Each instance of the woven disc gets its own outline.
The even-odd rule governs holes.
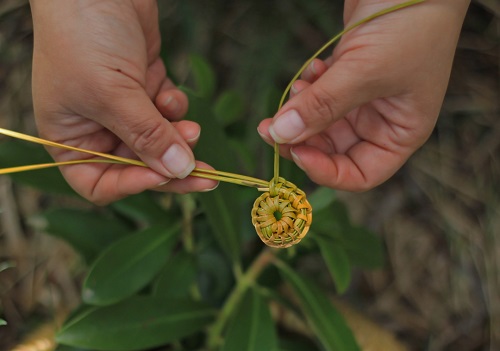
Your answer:
[[[277,248],[286,248],[297,244],[307,233],[312,221],[312,208],[306,198],[305,193],[292,183],[280,177],[276,184],[273,179],[270,183],[270,191],[264,193],[255,200],[252,212],[252,222],[255,227],[258,234],[262,241],[269,246]]]

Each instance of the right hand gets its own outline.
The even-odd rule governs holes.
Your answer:
[[[103,204],[152,188],[180,193],[209,190],[218,185],[215,181],[187,176],[195,166],[209,168],[206,164],[195,161],[191,148],[195,145],[200,133],[199,125],[191,121],[179,121],[187,111],[188,99],[168,78],[159,54],[161,41],[157,17],[157,5],[155,0],[107,0],[103,1],[31,0],[34,26],[33,97],[36,121],[41,137],[71,146],[143,160],[150,168],[95,163],[61,167],[61,171],[68,182],[82,196],[95,203]],[[88,158],[92,156],[65,150],[50,148],[49,151],[56,161],[63,161]]]
[[[262,121],[257,129],[267,143],[280,143],[280,154],[294,161],[315,183],[336,189],[351,191],[365,191],[377,186],[392,176],[427,139],[434,128],[447,87],[457,42],[469,0],[438,0],[426,2],[388,14],[367,23],[345,34],[326,61],[314,60],[292,88],[292,97],[273,118]],[[368,16],[392,5],[400,4],[401,0],[346,0],[344,13],[345,25],[347,27]]]

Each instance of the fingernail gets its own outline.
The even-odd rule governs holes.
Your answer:
[[[195,162],[188,153],[183,147],[177,144],[172,144],[168,149],[163,156],[162,161],[167,170],[173,175],[178,178],[182,179],[188,176],[192,171],[195,167]]]
[[[161,182],[155,186],[157,187],[155,188],[161,187],[167,184],[172,180],[170,179],[167,180],[162,182]]]
[[[217,185],[209,189],[206,189],[199,191],[204,193],[206,192],[209,192],[214,190],[217,189],[218,185],[219,187],[219,183],[217,183]]]
[[[305,130],[305,125],[301,117],[296,110],[289,110],[283,114],[278,117],[272,124],[269,129],[269,131],[274,140],[275,141],[280,144],[285,143],[292,141],[302,134]]]
[[[293,160],[300,169],[304,170],[303,164],[302,163],[300,159],[296,153],[294,152],[293,148],[290,148],[290,152]]]
[[[293,86],[292,84],[290,91],[291,89],[291,94],[292,96],[297,94],[298,91],[294,83]]]
[[[186,139],[186,142],[190,143],[194,142],[198,140],[201,134],[201,129],[199,129],[197,134],[193,137],[188,139]]]
[[[258,135],[259,134],[262,138],[262,139],[271,144],[272,144],[275,142],[266,135],[259,130],[259,128],[257,128]]]
[[[315,62],[314,60],[310,63],[309,68],[310,70],[313,74],[315,77],[317,74],[317,70],[315,66]]]
[[[169,111],[174,112],[178,109],[179,105],[177,100],[172,97],[174,96],[169,96],[168,98],[164,100],[163,105],[163,107],[167,108]]]

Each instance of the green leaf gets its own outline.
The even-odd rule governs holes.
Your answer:
[[[350,221],[346,207],[340,201],[334,201],[331,205],[321,210],[314,213],[314,231],[327,237],[335,241],[336,245],[342,246],[347,254],[351,263],[362,268],[370,269],[382,267],[384,263],[384,247],[382,239],[366,228],[353,225]]]
[[[382,239],[366,228],[353,226],[343,233],[341,240],[341,242],[347,253],[351,262],[355,265],[367,269],[373,269],[383,267],[385,256],[385,252]]]
[[[174,217],[171,213],[171,211],[165,211],[158,203],[157,199],[154,198],[152,192],[145,192],[130,196],[115,202],[110,205],[113,209],[131,219],[140,223],[150,224],[167,223],[171,221]]]
[[[129,297],[144,287],[154,278],[164,265],[169,254],[177,240],[177,236],[179,232],[179,225],[170,228],[160,227],[153,227],[129,236],[115,243],[102,253],[91,267],[84,283],[82,296],[85,303],[96,305],[104,305],[111,304]]]
[[[91,351],[82,348],[74,347],[68,345],[64,345],[60,344],[59,346],[58,344],[55,350],[56,351]]]
[[[241,252],[241,245],[242,239],[239,233],[238,227],[238,223],[241,223],[240,216],[240,208],[238,200],[234,193],[236,185],[230,184],[220,184],[217,190],[206,193],[199,193],[198,198],[207,216],[216,240],[218,244],[230,260],[234,262],[239,261]],[[230,144],[222,128],[215,120],[210,108],[210,104],[205,100],[198,97],[188,90],[186,92],[190,101],[190,105],[187,118],[198,122],[201,126],[203,132],[195,150],[196,158],[208,163],[218,170],[233,172],[236,161],[234,155],[231,151]]]
[[[0,168],[46,163],[52,163],[53,160],[42,146],[16,140],[9,140],[0,143]],[[77,195],[67,183],[57,168],[49,168],[47,169],[15,173],[9,175],[14,181],[31,186],[44,191],[52,193],[71,195]]]
[[[297,274],[289,267],[283,263],[278,263],[278,266],[287,282],[291,285],[300,301],[303,313],[304,313],[310,326],[326,351],[334,351],[338,350],[349,351],[361,351],[351,331],[342,315],[336,309],[332,304],[324,292],[312,281]]]
[[[40,216],[47,221],[47,227],[43,230],[52,235],[61,238],[67,242],[78,252],[85,258],[86,262],[92,262],[98,254],[115,241],[131,233],[131,227],[111,216],[93,211],[94,212],[71,209],[60,209],[51,209]]]
[[[351,265],[346,250],[333,240],[316,235],[312,237],[317,241],[321,254],[326,264],[334,282],[337,288],[338,293],[341,294],[345,292],[349,286],[351,279]]]
[[[214,110],[215,116],[220,125],[225,127],[235,122],[242,117],[244,110],[244,100],[240,93],[233,91],[226,91],[220,95],[215,103]]]
[[[246,172],[247,174],[254,173],[257,167],[257,163],[262,162],[262,159],[256,159],[254,154],[251,150],[249,146],[244,139],[239,138],[233,137],[228,140],[232,151],[233,151],[237,158],[239,163]]]
[[[7,322],[3,319],[0,318],[0,326],[4,326],[7,325]]]
[[[216,191],[200,194],[199,198],[212,229],[215,238],[218,244],[230,260],[235,262],[239,261],[241,250],[241,239],[238,228],[234,220],[235,217],[238,217],[238,206],[231,207],[230,203],[234,202],[234,196],[232,201],[228,199],[232,194],[231,185],[221,184]]]
[[[202,329],[213,320],[214,313],[212,309],[200,302],[152,297],[135,297],[110,306],[93,308],[73,318],[61,329],[56,338],[57,342],[72,346],[100,350],[141,350],[166,344],[192,334]]]
[[[216,78],[215,73],[209,63],[200,56],[192,54],[190,58],[191,68],[195,86],[194,90],[198,96],[206,98],[210,98],[214,95],[216,87]]]
[[[157,296],[166,298],[177,297],[183,297],[188,296],[191,287],[196,279],[196,267],[195,262],[192,256],[184,252],[181,252],[168,259],[167,263],[158,277],[154,284],[153,291],[154,295]]]
[[[233,317],[234,321],[229,327],[225,336],[225,341],[221,351],[252,351],[275,350],[277,343],[277,338],[274,324],[266,301],[255,291],[252,289],[245,295]]]
[[[306,351],[304,350],[311,351],[319,351],[315,345],[310,342],[311,341],[301,339],[297,340],[295,335],[294,334],[295,339],[280,339],[279,344],[277,351]]]
[[[300,20],[308,19],[313,19],[316,26],[321,30],[322,34],[329,36],[342,30],[342,26],[338,25],[342,23],[341,19],[332,20],[332,13],[341,13],[340,2],[306,1],[294,1],[300,8],[292,12],[300,15]]]
[[[340,239],[346,231],[348,232],[351,227],[349,216],[347,210],[343,204],[338,201],[334,201],[331,205],[319,210],[313,207],[314,231],[325,235],[333,239]]]
[[[314,192],[307,196],[308,200],[315,212],[321,211],[331,205],[335,201],[336,197],[336,191],[332,189],[325,187],[318,187]]]
[[[209,246],[197,254],[198,282],[199,289],[202,296],[205,301],[209,301],[216,304],[221,302],[227,295],[233,286],[234,284],[234,278],[230,263],[226,256],[221,253],[215,246]]]

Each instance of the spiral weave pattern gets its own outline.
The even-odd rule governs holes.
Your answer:
[[[277,248],[286,248],[294,245],[300,242],[303,237],[307,234],[312,221],[312,208],[306,198],[305,193],[292,183],[280,177],[277,182],[271,180],[269,190],[257,198],[252,209],[252,222],[260,238],[266,245]]]

